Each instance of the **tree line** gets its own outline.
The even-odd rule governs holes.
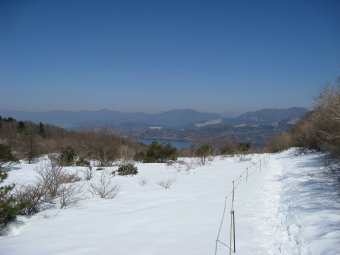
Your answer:
[[[270,150],[274,152],[283,150],[292,147],[297,147],[302,152],[310,150],[326,152],[330,159],[336,162],[340,162],[340,77],[338,87],[326,87],[315,99],[316,103],[315,108],[299,121],[290,132],[278,135],[269,147]]]
[[[145,150],[146,146],[141,143],[132,141],[125,138],[108,128],[77,131],[68,130],[51,125],[41,123],[37,124],[29,121],[18,121],[12,118],[4,118],[0,117],[0,143],[11,147],[17,158],[27,160],[30,164],[37,158],[45,154],[60,153],[67,148],[72,151],[80,158],[98,160],[104,166],[109,165],[118,158],[133,158],[135,153]]]

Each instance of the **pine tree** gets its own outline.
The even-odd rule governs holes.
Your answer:
[[[6,185],[0,187],[0,229],[7,225],[7,223],[15,219],[21,208],[17,200],[12,193],[13,188],[14,190],[14,185]],[[10,147],[0,143],[0,184],[7,178],[8,174],[1,170],[2,164],[7,162],[18,161],[12,153]]]
[[[44,138],[46,138],[46,132],[45,134],[44,124],[40,122],[39,125],[39,135]]]

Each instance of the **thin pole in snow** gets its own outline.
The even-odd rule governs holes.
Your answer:
[[[233,209],[232,213],[233,221],[233,232],[234,246],[234,253],[236,253],[236,246],[235,231],[235,213]]]
[[[232,183],[233,183],[232,198],[231,213],[230,231],[230,252],[229,254],[231,255],[232,249],[231,250],[232,244],[232,239],[234,242],[234,253],[235,251],[235,236],[233,239],[233,234],[234,230],[233,225],[234,227],[233,217],[234,209],[233,211],[234,197],[234,193],[235,189],[234,184],[234,179]]]

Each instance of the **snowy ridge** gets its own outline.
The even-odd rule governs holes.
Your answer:
[[[90,196],[76,206],[66,209],[51,208],[30,217],[19,217],[17,221],[9,225],[8,231],[9,235],[0,237],[0,254],[12,255],[23,254],[31,255],[60,254],[70,255],[77,254],[88,255],[92,254],[143,255],[229,254],[229,249],[219,243],[216,251],[216,235],[220,226],[219,241],[230,245],[230,195],[226,200],[225,195],[232,191],[232,181],[237,179],[234,202],[236,234],[236,254],[300,254],[305,255],[340,254],[339,242],[340,238],[340,209],[339,192],[334,185],[335,181],[323,174],[322,154],[295,155],[295,149],[275,154],[250,155],[245,157],[216,157],[206,165],[187,170],[184,164],[137,164],[139,175],[132,177],[110,176],[115,167],[106,168],[104,172],[116,183],[120,185],[122,192],[113,200],[106,200]],[[34,179],[34,167],[47,162],[47,158],[33,165],[22,163],[9,172],[8,182],[26,183]],[[101,171],[96,171],[94,178],[90,181],[84,181],[78,184],[83,186],[83,192],[88,195],[89,183],[98,181]],[[162,188],[157,183],[171,178],[176,180],[169,189]],[[68,171],[80,171],[82,167],[68,167]],[[192,164],[194,159],[183,159],[188,164]],[[140,185],[141,178],[146,180],[146,185]],[[221,219],[223,210],[225,214],[221,225]],[[248,167],[248,180],[245,176]],[[264,159],[261,163],[259,170],[259,160]]]

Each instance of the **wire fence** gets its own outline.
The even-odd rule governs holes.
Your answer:
[[[229,250],[229,254],[236,253],[236,230],[235,215],[234,206],[235,192],[238,187],[242,181],[248,182],[249,177],[258,171],[262,172],[262,168],[267,168],[269,160],[268,154],[264,156],[264,157],[254,162],[250,162],[251,164],[250,166],[246,167],[240,176],[232,180],[232,190],[225,196],[224,203],[224,207],[220,223],[216,240],[215,249],[215,255],[217,255],[218,249],[221,246],[226,249]],[[230,200],[231,209],[230,212],[230,218],[229,241],[229,245],[224,241],[222,241],[220,237],[223,230],[223,224],[225,220],[226,216],[227,206],[229,198]]]

